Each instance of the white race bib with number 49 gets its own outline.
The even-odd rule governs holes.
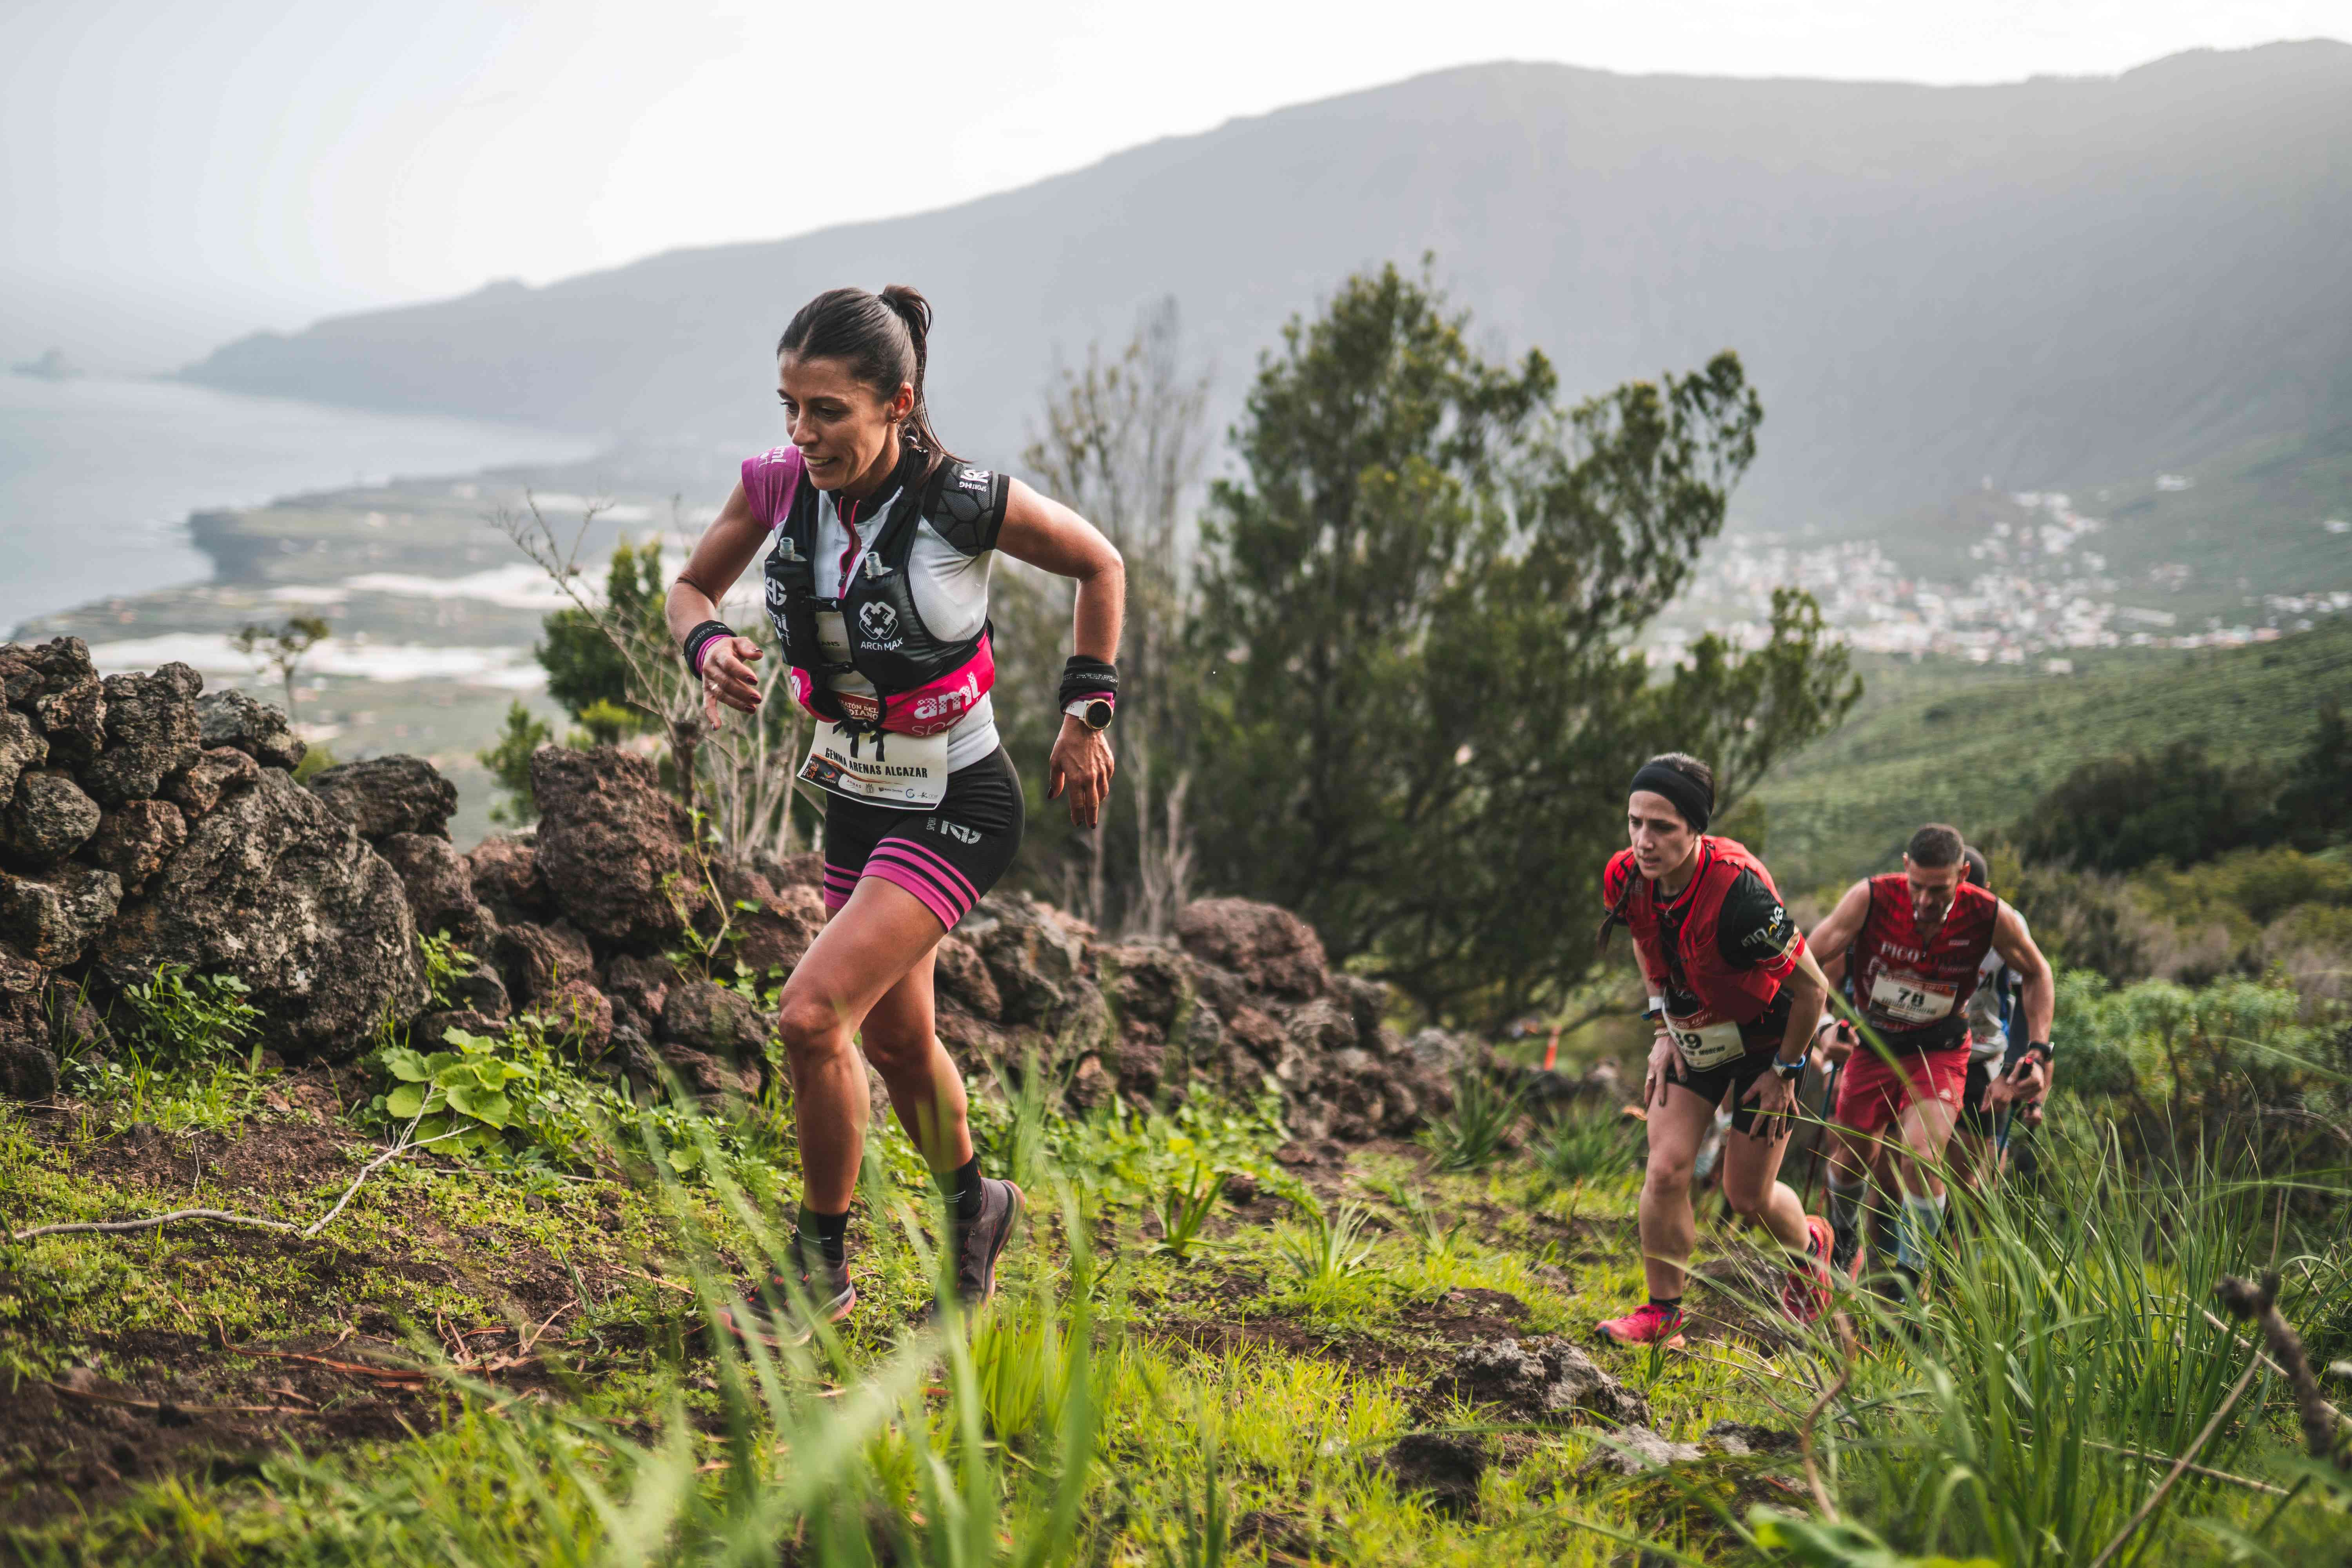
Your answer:
[[[1668,1016],[1664,1026],[1686,1067],[1695,1071],[1704,1071],[1740,1058],[1747,1051],[1738,1023],[1727,1021],[1698,1026]]]
[[[948,776],[948,731],[919,737],[893,733],[880,737],[869,731],[853,741],[837,723],[823,722],[817,727],[809,754],[798,775],[801,780],[845,797],[908,809],[936,806],[943,800]]]
[[[1914,974],[1882,972],[1873,982],[1870,1001],[1872,1012],[1903,1024],[1915,1026],[1931,1023],[1950,1014],[1955,1005],[1956,987],[1926,980]]]

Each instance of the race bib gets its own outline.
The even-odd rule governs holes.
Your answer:
[[[1704,1071],[1738,1058],[1747,1051],[1739,1026],[1736,1022],[1725,1021],[1700,1026],[1667,1016],[1664,1023],[1667,1033],[1686,1067],[1695,1071]]]
[[[948,776],[948,732],[926,736],[862,734],[853,749],[852,740],[836,722],[822,722],[817,726],[809,754],[798,775],[802,781],[848,798],[906,809],[937,806],[944,797]]]
[[[1932,1023],[1950,1014],[1955,1005],[1956,987],[1924,979],[1915,974],[1883,972],[1873,981],[1870,1000],[1872,1013],[1905,1025],[1916,1026]]]

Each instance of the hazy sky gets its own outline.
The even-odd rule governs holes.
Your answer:
[[[1070,3],[744,5],[711,0],[410,0],[398,7],[331,0],[0,0],[0,352],[14,356],[50,344],[122,368],[160,368],[254,326],[290,327],[331,310],[465,291],[497,278],[541,281],[680,246],[766,237],[941,205],[1023,184],[1146,140],[1450,65],[1498,58],[1557,60],[1623,71],[1970,82],[2116,71],[2188,47],[2352,35],[2352,0],[1799,0],[1289,5],[1277,0],[1202,0],[1177,6]]]

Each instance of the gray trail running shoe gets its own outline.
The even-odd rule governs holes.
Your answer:
[[[769,1292],[778,1303],[774,1310],[756,1298],[748,1303],[748,1312],[741,1321],[732,1307],[720,1309],[719,1321],[738,1341],[757,1341],[771,1349],[806,1344],[821,1324],[838,1322],[846,1318],[856,1304],[856,1293],[850,1279],[845,1255],[841,1262],[827,1261],[821,1247],[812,1242],[796,1242],[801,1265],[796,1290],[780,1276],[771,1279]]]
[[[958,1222],[952,1226],[955,1263],[954,1298],[969,1311],[987,1301],[994,1293],[996,1265],[1026,1206],[1023,1191],[1009,1180],[983,1178],[982,1214],[968,1226]],[[929,1323],[937,1314],[936,1301],[922,1313],[922,1321]]]

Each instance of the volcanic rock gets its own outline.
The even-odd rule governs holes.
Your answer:
[[[201,751],[184,773],[173,781],[168,793],[190,819],[202,817],[217,808],[222,799],[258,781],[262,766],[247,753],[235,748],[222,747]]]
[[[986,898],[958,928],[958,934],[982,955],[1001,996],[999,1017],[1007,1024],[1036,1024],[1052,1017],[1070,1001],[1086,958],[1084,942],[1049,908],[1026,893]]]
[[[54,1093],[58,1083],[58,1059],[43,1000],[47,973],[36,964],[0,945],[0,1098],[28,1101],[45,1100]]]
[[[230,689],[201,697],[196,703],[200,745],[207,750],[227,746],[244,752],[264,766],[290,771],[298,767],[307,752],[307,745],[292,732],[285,712],[240,690]]]
[[[127,893],[138,893],[187,838],[186,820],[177,807],[164,800],[132,800],[103,816],[90,847],[93,857],[100,866],[119,876]]]
[[[353,824],[362,837],[373,843],[401,832],[447,837],[447,821],[457,806],[457,790],[423,758],[402,754],[363,760],[325,769],[308,781],[308,787],[332,810]]]
[[[109,807],[156,795],[163,780],[187,765],[197,754],[200,731],[194,704],[203,686],[202,677],[186,663],[172,662],[149,672],[109,676],[103,680],[105,749],[83,772],[82,781],[94,798]]]
[[[1596,1444],[1591,1455],[1576,1468],[1577,1477],[1607,1476],[1631,1477],[1674,1463],[1699,1459],[1702,1451],[1694,1444],[1668,1440],[1643,1424],[1622,1426]]]
[[[567,923],[561,921],[546,926],[520,923],[499,928],[490,944],[508,993],[517,1007],[536,1011],[566,982],[576,979],[595,980],[596,971],[593,954],[587,939]]]
[[[48,746],[46,740],[28,716],[0,707],[0,801],[12,800],[20,776],[26,770],[38,768],[47,761]]]
[[[1241,899],[1215,899],[1195,901],[1178,913],[1177,936],[1184,950],[1204,962],[1233,972],[1252,988],[1301,1001],[1322,994],[1328,984],[1326,957],[1319,939],[1308,924],[1286,910]]]
[[[667,989],[660,1017],[661,1036],[667,1043],[681,1046],[739,1064],[763,1063],[770,1028],[754,1004],[736,991],[706,980],[688,980]]]
[[[572,979],[561,984],[537,1010],[555,1034],[583,1060],[592,1060],[603,1055],[614,1027],[614,1010],[607,996],[584,979]]]
[[[556,912],[537,873],[535,839],[526,837],[492,837],[464,854],[474,897],[499,924],[543,922]]]
[[[578,928],[597,942],[656,949],[677,941],[685,921],[708,913],[708,901],[689,853],[689,825],[683,806],[661,789],[652,763],[608,745],[585,752],[550,746],[531,756],[532,788],[541,814],[536,838],[537,874],[558,909]]]
[[[428,1000],[413,924],[398,877],[351,826],[283,772],[264,768],[253,785],[229,796],[192,829],[142,896],[124,904],[96,950],[96,963],[107,984],[118,988],[145,982],[163,962],[238,977],[259,1013],[260,1043],[295,1065],[314,1058],[341,1061],[360,1051],[385,1015],[403,1024]]]
[[[18,779],[14,798],[0,814],[0,846],[26,863],[46,864],[73,853],[97,831],[100,819],[100,806],[78,784],[70,773],[61,769],[37,768],[26,771]]]
[[[0,939],[23,955],[43,965],[56,969],[79,961],[115,913],[121,896],[121,881],[113,872],[69,861],[37,877],[19,877],[0,869]]]
[[[1651,1416],[1646,1398],[1593,1363],[1580,1349],[1560,1339],[1546,1337],[1521,1342],[1509,1337],[1474,1344],[1456,1353],[1453,1373],[1454,1388],[1464,1398],[1503,1406],[1521,1420],[1551,1420],[1582,1410],[1618,1424],[1646,1424]]]
[[[1001,1019],[1003,1002],[994,979],[977,949],[952,933],[943,938],[934,951],[934,984],[939,999],[991,1023]]]
[[[467,862],[446,837],[406,832],[389,835],[375,846],[377,851],[400,876],[418,932],[447,935],[466,951],[483,953],[491,937],[493,922],[476,897]]]

